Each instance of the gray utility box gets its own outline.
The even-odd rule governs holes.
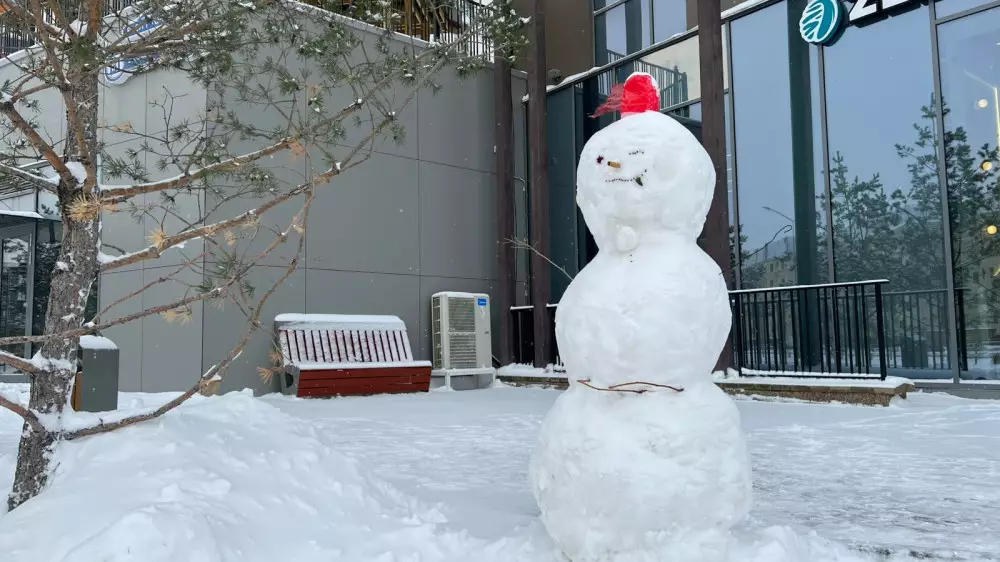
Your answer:
[[[119,349],[111,340],[98,336],[82,336],[80,342],[79,353],[81,370],[76,377],[71,405],[75,411],[99,412],[117,410],[119,371]]]

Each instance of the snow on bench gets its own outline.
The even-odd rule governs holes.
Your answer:
[[[281,314],[275,317],[275,327],[284,368],[281,384],[283,393],[304,397],[412,392],[426,392],[430,388],[431,362],[413,360],[405,324],[399,317],[392,316],[304,314]]]

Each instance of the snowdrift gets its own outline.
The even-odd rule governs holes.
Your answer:
[[[424,505],[387,482],[370,475],[363,465],[333,448],[324,432],[331,429],[288,414],[246,392],[208,398],[198,397],[156,421],[63,445],[56,454],[57,468],[49,489],[13,512],[0,515],[0,558],[5,562],[275,562],[564,562],[538,521],[496,541],[469,536],[461,521],[448,522],[436,507]],[[770,528],[743,536],[732,562],[851,562],[863,559],[817,537],[805,537],[783,528]],[[9,491],[20,421],[13,414],[0,410],[0,492]],[[129,395],[128,411],[149,408],[174,397],[173,395]],[[27,399],[25,390],[5,386],[5,394]],[[337,409],[336,399],[324,405]],[[506,392],[509,388],[481,392]]]
[[[57,455],[58,468],[48,491],[0,519],[0,551],[5,561],[171,561],[210,562],[223,561],[398,560],[394,553],[425,561],[452,558],[466,546],[461,535],[441,536],[434,527],[442,518],[434,509],[423,508],[386,484],[366,476],[356,462],[323,445],[313,428],[242,392],[209,399],[196,399],[157,421],[62,446]],[[5,455],[4,474],[8,488],[12,457]],[[2,419],[4,426],[17,421],[8,415]]]

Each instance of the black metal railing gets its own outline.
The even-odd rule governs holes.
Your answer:
[[[906,291],[890,291],[883,294],[886,326],[887,358],[888,366],[892,369],[949,369],[948,349],[949,331],[947,319],[947,290]],[[959,302],[963,291],[956,291],[956,298]],[[963,309],[962,303],[956,302],[959,312]],[[964,351],[964,345],[960,342],[959,349]],[[961,330],[964,334],[964,326],[960,325]]]
[[[516,306],[511,308],[513,324],[514,349],[513,358],[515,363],[522,364],[534,364],[534,343],[533,306]],[[546,362],[548,364],[561,365],[554,333],[556,304],[549,304],[547,308],[551,325],[553,330],[552,339],[553,344]]]
[[[885,378],[890,363],[887,357],[882,286],[888,281],[877,280],[864,282],[732,291],[730,297],[733,315],[734,364],[742,374],[760,376],[855,378]],[[515,341],[514,360],[518,363],[534,363],[533,306],[518,306],[511,309]],[[547,363],[560,364],[558,352],[554,345]],[[549,304],[552,319],[557,305]]]
[[[15,20],[13,14],[6,12],[0,12],[0,57],[5,57],[28,48],[37,41],[32,30],[33,26]],[[133,4],[133,0],[105,0],[104,15],[117,13]],[[52,11],[48,9],[42,9],[43,21],[48,24],[58,24]]]
[[[830,376],[840,378],[886,378],[887,371],[886,347],[882,287],[888,280],[732,291],[730,297],[733,313],[734,355],[741,374],[799,377]]]

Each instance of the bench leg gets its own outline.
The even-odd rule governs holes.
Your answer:
[[[287,368],[280,373],[281,380],[280,383],[282,394],[296,396],[298,391],[299,383],[299,372],[297,369]]]

